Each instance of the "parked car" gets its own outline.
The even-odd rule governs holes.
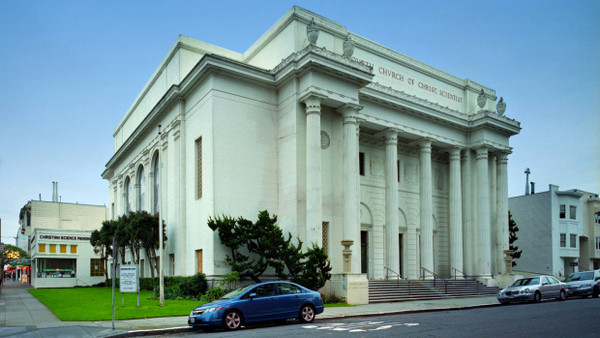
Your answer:
[[[283,320],[291,318],[297,318],[302,322],[312,322],[316,315],[323,312],[324,306],[320,293],[291,282],[281,281],[273,281],[249,285],[234,290],[215,301],[197,307],[189,314],[188,325],[195,327],[209,327],[222,326],[229,330],[237,330],[245,323],[279,320]]]
[[[567,285],[567,296],[572,297],[576,296],[587,297],[591,295],[595,298],[599,297],[600,291],[600,270],[591,270],[593,271],[576,272],[571,274],[564,280]]]
[[[498,301],[502,304],[506,304],[512,302],[521,302],[526,301],[539,302],[544,299],[557,299],[562,301],[566,299],[566,284],[551,276],[534,276],[536,277],[525,278],[515,281],[510,287],[500,290],[498,294]]]

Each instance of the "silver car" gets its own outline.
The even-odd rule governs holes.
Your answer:
[[[566,284],[551,276],[534,276],[536,277],[525,278],[517,280],[508,288],[500,290],[498,294],[498,301],[502,304],[506,304],[512,302],[521,302],[526,301],[539,302],[544,299],[557,299],[562,301],[566,299]]]
[[[587,297],[591,295],[595,298],[599,297],[600,291],[600,270],[596,270],[594,271],[586,271],[573,273],[568,276],[565,280],[567,287],[567,296],[572,297],[576,296]]]

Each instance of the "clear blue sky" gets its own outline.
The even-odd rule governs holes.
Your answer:
[[[3,241],[12,244],[18,228],[18,211],[30,199],[51,200],[52,181],[58,181],[62,201],[95,204],[108,204],[108,183],[99,177],[114,151],[112,132],[142,88],[180,34],[242,53],[295,4],[347,26],[350,31],[457,76],[470,79],[495,89],[507,102],[506,115],[521,122],[522,133],[510,139],[514,152],[509,157],[509,196],[523,195],[525,183],[524,169],[530,167],[537,191],[546,191],[551,183],[565,190],[576,188],[600,194],[600,2],[595,0],[551,1],[314,1],[15,1],[2,0],[0,4],[0,209]]]

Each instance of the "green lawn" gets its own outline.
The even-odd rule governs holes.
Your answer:
[[[57,289],[30,289],[29,292],[45,305],[60,319],[64,321],[91,321],[112,320],[112,288],[79,288]],[[137,293],[125,293],[125,306],[121,307],[122,297],[117,288],[115,295],[115,319],[132,319],[188,315],[194,307],[207,302],[184,300],[165,300],[165,307],[159,307],[159,300],[148,300],[154,293],[150,291],[140,291],[140,307],[137,309]]]
[[[29,292],[45,305],[60,319],[64,321],[99,321],[112,319],[112,289],[107,287],[98,288],[77,288],[55,289],[30,289]],[[179,316],[188,315],[193,308],[207,302],[184,300],[165,300],[165,306],[160,308],[158,300],[148,300],[154,293],[150,291],[140,291],[140,307],[136,308],[138,296],[134,293],[125,293],[125,306],[121,308],[122,296],[117,289],[115,295],[115,313],[116,319],[133,319],[157,317]],[[326,307],[354,306],[344,303],[325,304]]]

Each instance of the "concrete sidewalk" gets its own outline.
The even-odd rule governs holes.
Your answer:
[[[130,320],[119,320],[115,322],[115,330],[112,330],[112,321],[76,322],[66,322],[60,320],[40,302],[27,291],[30,287],[16,282],[6,282],[2,288],[0,296],[0,337],[18,336],[23,337],[100,337],[145,335],[150,332],[157,334],[169,332],[185,332],[191,330],[187,323],[187,316],[167,317]],[[373,304],[345,307],[326,308],[324,312],[317,316],[317,321],[331,319],[404,313],[447,310],[499,305],[496,296],[490,297],[480,297],[445,299]]]

